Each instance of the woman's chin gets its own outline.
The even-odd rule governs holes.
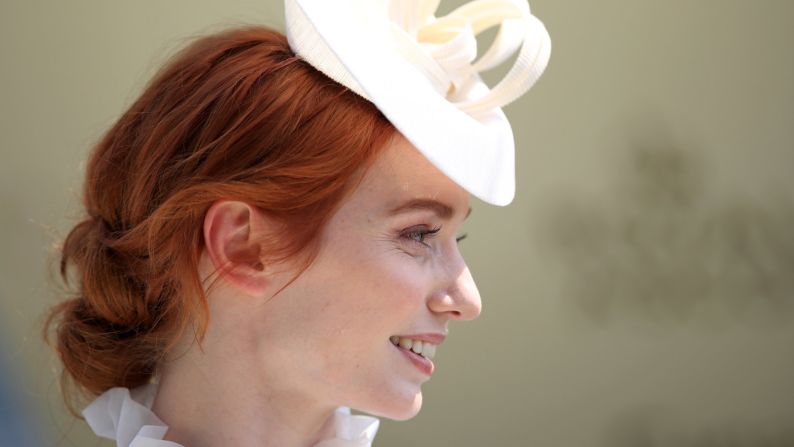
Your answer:
[[[373,415],[390,419],[396,421],[405,421],[413,418],[420,412],[422,405],[422,395],[421,391],[414,395],[414,398],[410,401],[392,400],[388,405],[376,411],[368,412]]]

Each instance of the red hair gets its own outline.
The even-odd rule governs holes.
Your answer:
[[[203,338],[209,319],[205,290],[196,268],[203,246],[203,216],[214,201],[225,199],[244,201],[268,213],[289,228],[280,241],[271,241],[261,250],[267,262],[305,256],[306,267],[316,254],[320,231],[395,129],[375,106],[313,68],[291,51],[283,33],[263,27],[246,27],[201,38],[182,50],[156,75],[133,104],[108,131],[90,153],[83,192],[85,218],[72,228],[62,245],[59,273],[73,295],[50,310],[44,326],[45,339],[55,335],[54,347],[64,367],[61,380],[67,405],[74,413],[74,391],[94,396],[114,386],[135,387],[149,382],[159,362],[181,334],[195,325],[199,343]]]

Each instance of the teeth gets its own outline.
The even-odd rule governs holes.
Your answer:
[[[391,336],[390,340],[393,344],[407,350],[410,350],[429,359],[433,359],[436,352],[437,345],[424,341],[410,339],[396,336]]]

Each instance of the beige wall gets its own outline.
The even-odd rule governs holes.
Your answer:
[[[559,1],[532,0],[533,10],[549,27],[554,46],[550,68],[532,92],[506,109],[517,135],[518,197],[509,208],[496,208],[476,202],[462,247],[483,295],[484,312],[476,322],[451,324],[451,336],[437,357],[438,372],[424,387],[425,405],[418,417],[406,422],[383,421],[375,446],[500,445],[587,447],[727,446],[794,445],[794,199],[794,5],[790,0]],[[13,382],[46,430],[47,445],[97,445],[83,424],[70,422],[59,401],[54,363],[39,341],[39,314],[58,297],[49,285],[44,263],[53,236],[64,235],[78,204],[83,159],[91,144],[133,98],[161,59],[189,37],[229,23],[254,22],[283,26],[281,1],[167,1],[11,0],[0,5],[0,199],[0,306],[0,346],[16,375]]]

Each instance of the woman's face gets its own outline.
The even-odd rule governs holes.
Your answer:
[[[449,320],[471,320],[479,315],[481,308],[479,293],[458,248],[460,226],[469,212],[469,194],[429,163],[406,139],[398,135],[384,151],[324,229],[321,252],[311,266],[280,293],[256,309],[251,316],[257,323],[254,344],[260,364],[256,369],[269,372],[263,380],[323,404],[344,405],[379,416],[400,420],[411,418],[420,410],[422,402],[421,386],[431,376],[410,359],[410,354],[392,344],[392,337],[422,334],[447,334]],[[291,272],[286,272],[273,282],[273,293],[291,277]]]

